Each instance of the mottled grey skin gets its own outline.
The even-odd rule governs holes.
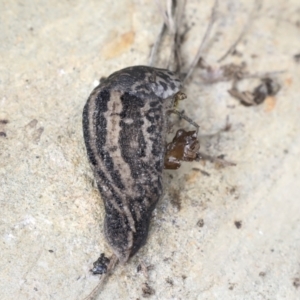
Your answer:
[[[84,108],[83,115],[83,130],[85,143],[89,160],[95,176],[99,190],[105,205],[106,216],[104,225],[106,238],[119,260],[124,263],[145,244],[152,212],[163,193],[162,180],[162,175],[164,164],[165,144],[166,140],[167,110],[173,107],[174,95],[180,90],[181,82],[172,71],[144,66],[134,66],[117,71],[101,82],[91,94]]]

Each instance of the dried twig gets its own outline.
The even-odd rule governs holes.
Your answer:
[[[166,67],[168,69],[176,69],[177,72],[181,65],[180,49],[179,36],[179,29],[180,29],[186,2],[186,0],[181,1],[169,0],[166,1],[166,8],[163,7],[161,1],[156,0],[156,3],[164,21],[163,25],[157,38],[153,46],[151,51],[149,65],[151,66],[155,65],[155,62],[158,51],[159,46],[163,39],[164,35],[168,30],[170,41],[171,41],[170,52],[169,58]]]
[[[162,6],[162,2],[158,0],[155,1],[159,11],[162,16],[164,22],[163,23],[160,31],[153,45],[151,50],[149,62],[149,66],[153,66],[155,65],[159,47],[162,41],[163,37],[167,30],[170,32],[174,32],[173,31],[174,26],[172,9],[173,1],[171,0],[167,0],[167,9],[166,9]]]
[[[211,156],[201,152],[198,152],[198,158],[195,160],[206,160],[212,163],[214,163],[220,168],[226,167],[229,166],[236,166],[236,163],[234,162],[225,160],[223,156],[222,155],[220,156],[214,157],[216,156]]]
[[[83,299],[86,300],[96,300],[105,281],[114,269],[118,261],[118,259],[116,255],[113,255],[110,259],[110,261],[107,267],[107,272],[101,275],[101,277],[99,282],[97,285],[88,296]]]
[[[168,26],[171,41],[170,52],[169,58],[166,67],[168,69],[170,69],[172,57],[174,56],[174,51],[175,37],[178,29],[178,25],[176,21],[176,16],[178,11],[178,7],[176,1],[172,0],[167,0],[167,14],[169,21],[169,28]]]
[[[261,72],[245,74],[243,76],[241,79],[256,78],[263,78],[273,76],[279,74],[281,74],[287,72],[287,70],[279,70],[277,71],[265,72]]]
[[[205,43],[207,39],[210,34],[212,27],[216,19],[216,15],[218,4],[218,0],[215,0],[214,6],[213,6],[211,15],[209,23],[204,36],[201,42],[200,46],[196,55],[188,70],[188,71],[183,80],[183,84],[185,83],[190,76],[194,70],[200,59],[202,55],[202,51]]]
[[[150,55],[149,64],[149,66],[154,66],[158,50],[163,36],[167,28],[166,24],[164,23],[163,23],[160,31],[157,37],[155,42],[152,47]]]
[[[155,1],[162,16],[164,20],[164,22],[170,31],[170,22],[166,11],[162,6],[162,4],[160,0],[157,0]]]
[[[260,8],[261,1],[260,0],[256,0],[255,3],[254,7],[251,13],[250,14],[249,18],[242,31],[236,40],[230,47],[222,57],[216,61],[219,63],[224,60],[227,56],[233,53],[237,46],[248,31],[250,27],[252,24],[254,17],[255,14]]]
[[[190,118],[184,114],[184,111],[178,111],[177,109],[173,108],[168,111],[168,113],[172,113],[178,115],[179,117],[180,118],[185,120],[196,128],[196,132],[198,135],[199,128],[200,126]]]
[[[179,30],[181,26],[181,22],[183,18],[183,15],[186,3],[186,0],[182,0],[184,1],[180,1],[181,5],[174,5],[173,24],[173,28],[171,34],[172,44],[170,50],[171,48],[171,54],[170,52],[169,60],[167,65],[167,69],[170,69],[172,58],[173,57],[174,58],[173,62],[174,66],[174,69],[178,72],[180,72],[181,64],[180,47],[179,36],[180,38]],[[172,2],[175,3],[175,1]]]

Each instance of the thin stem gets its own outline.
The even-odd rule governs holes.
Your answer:
[[[287,72],[287,70],[278,70],[280,71],[264,72],[260,72],[252,74],[247,74],[243,75],[241,79],[239,80],[250,78],[263,78],[268,77],[274,75],[281,74]]]
[[[204,45],[207,39],[210,34],[211,30],[216,19],[216,13],[218,5],[218,0],[215,0],[214,6],[213,6],[209,23],[204,36],[201,42],[200,46],[196,55],[192,63],[191,64],[187,73],[183,80],[183,84],[185,83],[190,76],[194,70],[200,59],[201,58]]]
[[[154,66],[157,55],[158,49],[160,45],[162,38],[166,30],[166,25],[167,24],[163,23],[160,31],[152,48],[151,51],[149,62],[149,66]]]
[[[174,108],[172,109],[171,109],[167,112],[177,114],[179,117],[185,120],[191,124],[195,127],[196,127],[196,134],[198,134],[199,128],[200,126],[190,118],[186,116],[183,112],[178,111],[178,110]]]
[[[260,6],[260,1],[258,0],[256,0],[255,3],[254,7],[249,17],[249,18],[242,31],[236,40],[230,47],[223,56],[219,59],[216,61],[219,63],[222,61],[235,50],[237,46],[248,31],[253,21],[256,11],[259,10]]]
[[[112,256],[109,263],[107,267],[107,272],[101,276],[99,283],[97,285],[88,296],[83,299],[85,300],[96,300],[105,281],[110,274],[114,269],[118,261],[118,259],[116,255],[112,255]]]

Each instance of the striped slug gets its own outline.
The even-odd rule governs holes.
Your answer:
[[[114,253],[120,262],[124,263],[144,245],[146,241],[152,212],[163,193],[162,180],[166,142],[167,114],[168,110],[173,109],[174,97],[182,85],[179,79],[172,71],[145,66],[134,66],[117,71],[102,81],[93,91],[88,99],[83,111],[83,132],[88,158],[94,173],[98,188],[105,205],[105,219],[104,226],[106,238]]]

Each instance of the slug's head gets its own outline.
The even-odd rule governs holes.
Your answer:
[[[146,66],[134,66],[123,69],[112,74],[102,83],[105,85],[110,85],[111,88],[137,96],[146,97],[152,94],[161,99],[165,99],[170,97],[177,93],[180,89],[182,84],[177,75],[173,72],[166,69],[162,69]]]
[[[152,68],[151,73],[151,74],[148,79],[151,87],[151,89],[154,93],[154,94],[160,98],[165,99],[170,97],[177,93],[180,89],[182,85],[181,82],[176,74],[169,70]]]

